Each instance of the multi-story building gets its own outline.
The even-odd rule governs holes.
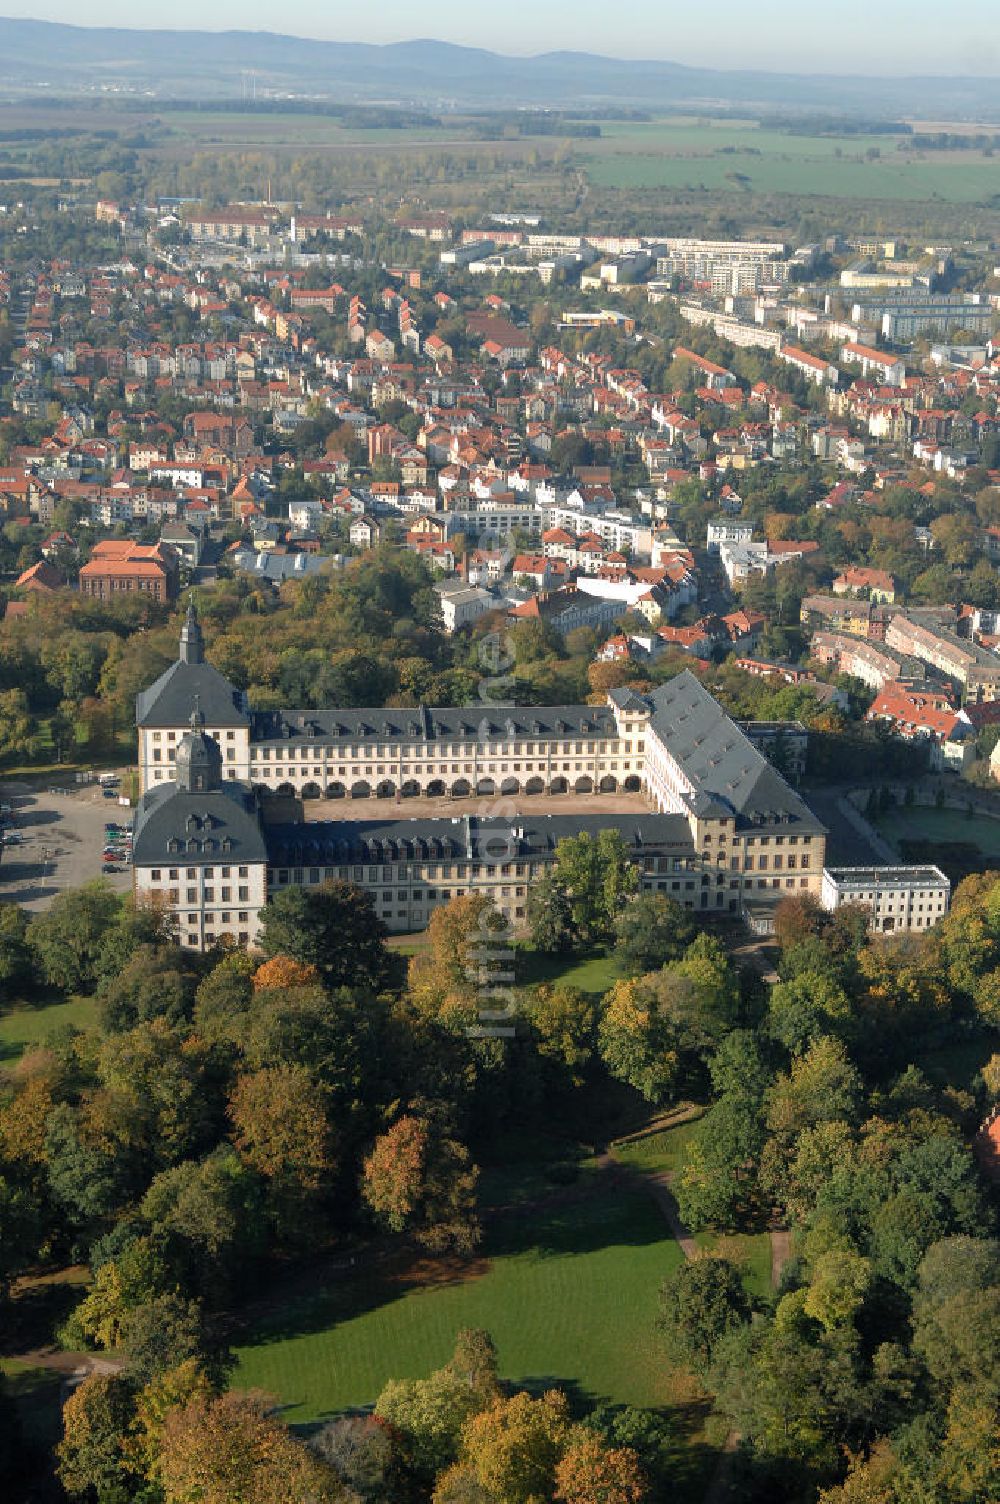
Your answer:
[[[866,905],[871,911],[871,929],[879,934],[929,929],[947,914],[950,906],[951,882],[938,867],[924,866],[827,868],[823,871],[820,900],[823,908],[831,912],[849,903]]]
[[[924,613],[907,611],[894,613],[886,630],[885,641],[887,647],[919,659],[962,688],[964,699],[969,702],[990,701],[1000,698],[1000,657],[988,650],[958,637],[956,633]]]
[[[95,544],[89,561],[79,571],[79,586],[81,594],[107,600],[117,598],[122,592],[143,593],[159,603],[168,603],[176,597],[179,577],[178,558],[172,547],[162,542],[151,545],[142,545],[129,540],[108,539]]]
[[[200,629],[189,611],[177,662],[137,699],[142,797],[137,813],[134,858],[137,892],[159,894],[178,913],[185,943],[202,946],[223,933],[252,945],[256,921],[243,918],[273,887],[345,876],[377,893],[380,911],[392,930],[423,928],[432,904],[486,884],[514,925],[525,918],[525,887],[553,858],[558,837],[609,823],[598,816],[574,816],[571,796],[643,790],[653,810],[614,818],[643,871],[643,884],[700,911],[739,913],[748,903],[772,905],[792,890],[819,893],[826,832],[782,776],[689,672],[643,697],[627,689],[613,691],[604,706],[373,709],[252,712],[234,688],[204,660]],[[418,796],[447,800],[475,796],[485,800],[485,819],[382,820],[360,817],[366,802]],[[262,821],[259,802],[266,793],[357,801],[358,819],[273,825]],[[241,861],[219,845],[223,828],[206,820],[232,819],[229,807],[257,820],[264,854]],[[489,820],[497,804],[542,793],[567,795],[566,816]],[[507,832],[512,854],[497,867],[477,857],[485,833]],[[231,854],[226,882],[215,870]],[[210,794],[214,801],[202,811],[195,797]],[[241,880],[232,865],[254,868]]]
[[[204,713],[194,708],[187,729],[176,742],[171,781],[155,785],[144,792],[134,815],[133,870],[136,895],[165,906],[177,920],[180,943],[199,950],[225,939],[237,944],[254,945],[259,927],[259,914],[267,900],[267,850],[257,796],[246,783],[223,778],[223,758],[219,741],[206,731]]]

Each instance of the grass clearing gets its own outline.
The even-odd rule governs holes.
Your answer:
[[[602,996],[621,976],[613,953],[598,952],[582,959],[570,956],[552,956],[518,947],[515,959],[515,973],[518,986],[530,986],[547,983],[576,987],[592,996]]]
[[[78,997],[65,1001],[44,1003],[34,1006],[24,1002],[15,1004],[0,1014],[0,1062],[8,1062],[18,1059],[27,1049],[37,1047],[55,1030],[68,1025],[85,1032],[97,1025],[97,1001],[91,997]]]
[[[652,1201],[639,1191],[612,1191],[569,1206],[536,1212],[530,1219],[505,1216],[492,1228],[483,1254],[469,1273],[459,1267],[452,1282],[414,1285],[373,1274],[319,1289],[259,1325],[252,1339],[240,1347],[233,1385],[260,1388],[280,1397],[291,1423],[307,1423],[338,1411],[372,1404],[388,1377],[421,1377],[448,1359],[457,1330],[466,1325],[487,1328],[496,1340],[502,1376],[535,1388],[556,1383],[585,1401],[601,1399],[652,1406],[670,1403],[669,1355],[654,1325],[659,1283],[683,1258]]]
[[[750,1295],[761,1300],[767,1300],[772,1293],[771,1272],[771,1242],[768,1232],[749,1234],[722,1234],[705,1231],[695,1234],[695,1241],[700,1249],[727,1259],[738,1266],[742,1273],[744,1285]]]
[[[651,1174],[674,1173],[681,1168],[688,1148],[696,1132],[703,1111],[699,1109],[696,1114],[672,1126],[635,1137],[626,1142],[617,1142],[613,1148],[614,1157],[621,1163],[638,1172]]]

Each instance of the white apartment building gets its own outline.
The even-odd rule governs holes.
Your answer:
[[[846,903],[863,904],[871,910],[871,930],[883,934],[929,929],[949,912],[952,883],[938,867],[924,866],[824,868],[820,896],[822,907],[832,913]]]

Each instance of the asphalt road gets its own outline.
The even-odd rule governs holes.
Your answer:
[[[843,791],[809,789],[800,791],[805,801],[817,817],[827,827],[826,866],[885,865],[886,854],[873,845],[842,811],[840,801],[844,796]]]

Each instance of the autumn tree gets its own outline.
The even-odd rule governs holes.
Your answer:
[[[330,1468],[267,1412],[264,1402],[257,1397],[231,1392],[215,1398],[198,1397],[166,1414],[161,1427],[159,1475],[166,1504],[233,1504],[237,1499],[247,1504],[346,1504],[350,1496]]]
[[[310,1072],[302,1066],[280,1065],[239,1076],[228,1103],[235,1145],[245,1163],[255,1170],[271,1187],[273,1212],[283,1235],[297,1236],[306,1231],[296,1219],[296,1210],[321,1192],[334,1165],[330,1127],[320,1093]]]
[[[628,1448],[610,1447],[595,1435],[583,1437],[567,1448],[556,1467],[554,1499],[565,1504],[640,1504],[650,1496],[636,1454]]]
[[[605,997],[598,1030],[599,1047],[602,1059],[613,1077],[628,1084],[650,1103],[660,1105],[672,1096],[679,1078],[680,1064],[671,1022],[659,1008],[655,998],[641,986],[641,979],[617,982]]]
[[[524,1392],[497,1399],[469,1419],[462,1430],[458,1465],[501,1504],[530,1504],[553,1496],[557,1469],[571,1431],[567,1400],[560,1391],[551,1391],[536,1399]]]
[[[114,1504],[122,1504],[134,1497],[142,1481],[128,1447],[128,1434],[134,1416],[134,1390],[128,1379],[118,1374],[95,1374],[87,1377],[68,1398],[63,1408],[63,1435],[56,1450],[58,1477],[70,1498],[85,1500],[94,1498]]]
[[[455,1251],[467,1254],[477,1245],[481,1231],[475,1211],[476,1167],[471,1164],[467,1149],[437,1124],[408,1113],[377,1139],[364,1161],[361,1187],[362,1197],[379,1222],[394,1232],[408,1232],[433,1252]]]
[[[573,1085],[581,1085],[586,1069],[594,1054],[596,1039],[597,1011],[594,1001],[577,987],[542,984],[535,988],[528,998],[526,1012],[536,1040],[539,1054],[563,1072]]]
[[[410,992],[418,1006],[428,1012],[436,1013],[447,997],[470,998],[484,995],[493,987],[499,988],[511,967],[505,956],[510,950],[506,922],[488,894],[470,893],[454,898],[432,912],[426,933],[427,947],[410,959],[408,976]]]
[[[287,955],[276,954],[260,964],[253,974],[252,983],[254,991],[266,989],[291,989],[312,986],[319,982],[320,978],[318,970],[314,965],[306,964]]]

